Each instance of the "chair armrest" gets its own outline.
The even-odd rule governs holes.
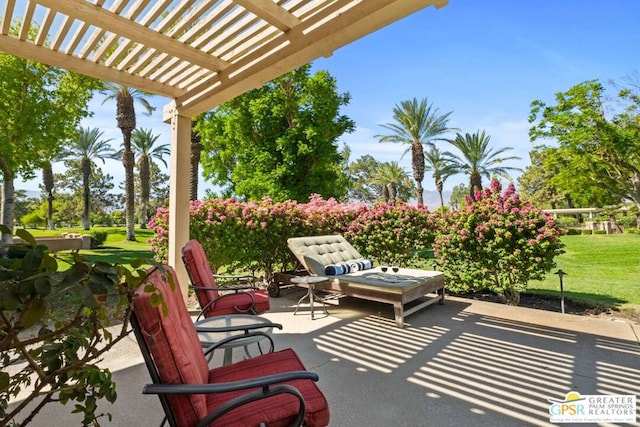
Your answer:
[[[270,345],[268,352],[269,353],[273,352],[275,348],[275,345],[272,337],[268,333],[261,331],[253,331],[240,335],[236,335],[225,338],[218,341],[208,347],[204,351],[204,355],[207,356],[218,348],[223,346],[230,342],[237,340],[244,339],[248,337],[257,336],[261,336],[265,338],[269,341]],[[262,355],[262,350],[260,347],[260,351]]]
[[[205,314],[207,310],[211,308],[215,310],[215,304],[219,301],[225,298],[228,298],[235,295],[242,295],[249,300],[247,303],[249,308],[245,309],[242,309],[235,304],[234,308],[237,313],[245,313],[256,314],[256,311],[254,309],[255,301],[253,295],[249,292],[241,292],[237,293],[221,295],[209,301],[205,306],[201,308],[201,311],[197,318],[198,321]],[[211,290],[210,288],[194,287],[194,289],[200,289]]]
[[[241,279],[249,279],[256,280],[257,278],[256,276],[250,275],[227,275],[213,274],[214,279],[215,278],[230,279],[240,280]]]
[[[307,371],[292,371],[290,372],[276,374],[238,381],[213,384],[148,384],[143,387],[142,394],[202,394],[221,393],[241,390],[259,387],[267,387],[270,385],[296,380],[310,380],[318,382],[319,378],[316,373]]]
[[[210,290],[221,291],[244,291],[259,290],[260,288],[256,286],[249,286],[227,287],[223,287],[217,286],[214,288],[203,286],[198,286],[190,285],[189,287],[192,289],[197,290],[212,291]]]
[[[271,327],[272,328],[283,329],[283,325],[281,324],[269,322],[264,322],[260,323],[250,324],[244,325],[232,326],[212,327],[200,326],[196,325],[195,327],[197,332],[230,332],[242,330],[249,331]]]

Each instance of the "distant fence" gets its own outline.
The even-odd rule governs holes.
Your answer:
[[[35,239],[38,244],[42,244],[48,247],[51,251],[55,252],[64,250],[87,249],[91,249],[91,236],[72,233],[64,233],[59,237],[36,237]],[[18,237],[14,236],[13,241],[14,244],[20,244],[25,242]]]
[[[571,215],[575,216],[580,215],[585,215],[589,219],[576,228],[594,231],[603,231],[607,234],[614,234],[622,231],[618,224],[613,220],[594,220],[594,216],[607,212],[618,212],[626,214],[629,209],[627,206],[613,210],[601,208],[575,208],[553,209],[546,209],[543,211],[553,215],[554,219],[558,219],[558,215]]]

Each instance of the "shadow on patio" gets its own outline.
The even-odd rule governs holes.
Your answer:
[[[330,315],[312,320],[304,308],[294,317],[292,313],[299,298],[305,291],[292,287],[272,301],[272,311],[264,316],[284,324],[284,329],[273,334],[277,348],[294,347],[308,368],[320,375],[319,385],[328,398],[332,414],[332,426],[536,426],[549,425],[549,398],[563,399],[570,390],[584,394],[640,394],[640,346],[638,340],[638,326],[627,322],[561,314],[455,298],[448,299],[444,306],[432,306],[409,317],[404,330],[394,327],[392,306],[343,297],[337,305],[328,305]],[[119,395],[115,406],[105,405],[104,410],[114,414],[112,425],[158,426],[162,416],[157,397],[140,395],[140,389],[149,380],[132,336],[130,341],[107,362],[113,367]],[[67,425],[70,408],[50,407],[33,425]]]

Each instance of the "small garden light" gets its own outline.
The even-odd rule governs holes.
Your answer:
[[[563,276],[568,274],[559,269],[556,273],[553,273],[558,275],[559,276],[560,286],[561,306],[561,311],[564,315],[565,311],[564,304],[563,282]]]

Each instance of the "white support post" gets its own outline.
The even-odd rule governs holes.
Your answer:
[[[185,300],[188,293],[189,279],[181,257],[181,249],[189,239],[190,181],[190,158],[191,118],[179,115],[174,109],[171,119],[171,148],[170,167],[169,226],[168,257],[168,263],[175,269]]]

